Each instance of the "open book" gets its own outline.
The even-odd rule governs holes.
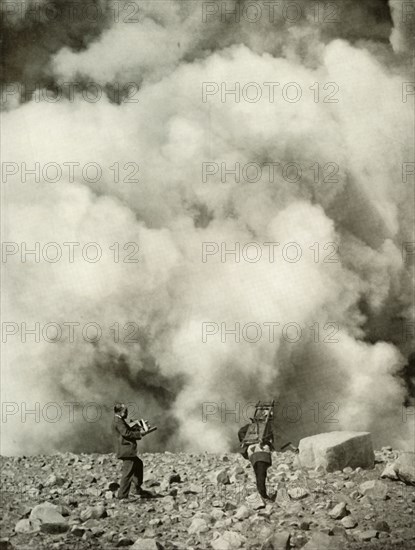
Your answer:
[[[150,426],[149,422],[145,420],[141,419],[140,420],[136,420],[129,422],[128,423],[129,427],[131,428],[138,427],[143,435],[146,435],[158,429],[155,425],[154,427]]]

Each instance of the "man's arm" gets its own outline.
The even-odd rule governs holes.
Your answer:
[[[141,430],[138,428],[130,428],[123,420],[116,422],[116,428],[117,430],[124,438],[132,440],[140,440],[142,437]]]

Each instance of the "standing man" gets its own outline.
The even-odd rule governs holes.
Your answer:
[[[143,462],[137,455],[137,445],[136,441],[141,439],[144,434],[138,426],[130,427],[126,421],[128,414],[128,409],[123,403],[117,403],[114,407],[114,418],[112,428],[116,456],[123,461],[122,476],[118,493],[118,499],[127,499],[129,494],[130,488],[132,483],[134,484],[138,495],[145,496],[149,496],[149,492],[143,490],[141,487],[143,480]]]

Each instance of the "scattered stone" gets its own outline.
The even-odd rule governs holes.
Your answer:
[[[134,541],[130,538],[121,536],[123,537],[120,537],[115,546],[118,547],[125,547],[134,545]]]
[[[342,502],[338,504],[329,512],[329,516],[333,519],[341,519],[348,515],[347,504],[344,502]]]
[[[108,490],[113,492],[113,493],[117,491],[120,487],[119,483],[115,482],[110,482],[108,486]]]
[[[290,540],[291,536],[289,532],[285,531],[280,532],[272,534],[264,543],[261,547],[261,550],[290,550]]]
[[[339,537],[334,536],[330,536],[324,533],[320,532],[315,532],[312,536],[310,540],[303,546],[302,550],[343,550],[344,545],[342,539]]]
[[[333,472],[348,467],[355,468],[359,466],[363,468],[373,468],[374,464],[374,453],[370,433],[366,432],[358,432],[337,431],[333,432],[324,433],[302,439],[299,444],[299,460],[303,467],[308,468],[315,468],[320,465],[324,467],[327,472]]]
[[[336,524],[330,531],[328,534],[331,535],[335,535],[343,537],[346,535],[346,532],[344,527],[338,524]],[[344,520],[341,520],[341,524],[343,521]],[[346,516],[349,517],[351,516]],[[342,518],[345,519],[347,518]]]
[[[375,530],[388,533],[390,532],[390,528],[389,524],[385,521],[384,520],[380,520],[375,523]]]
[[[225,485],[230,483],[229,475],[228,470],[224,469],[223,469],[216,471],[212,472],[209,476],[210,481],[213,483],[219,484],[223,484]]]
[[[354,519],[351,515],[347,515],[349,516],[346,516],[341,519],[341,523],[345,529],[351,529],[355,528],[358,524],[358,523],[355,518]]]
[[[169,476],[169,484],[176,483],[181,483],[181,475],[176,472],[175,472]]]
[[[164,550],[164,546],[157,540],[153,539],[137,539],[133,545],[132,544],[131,550]]]
[[[247,539],[242,535],[234,531],[226,531],[221,535],[220,535],[210,543],[213,549],[214,550],[239,550]]]
[[[48,502],[44,502],[34,507],[31,512],[29,518],[32,522],[36,520],[40,522],[40,531],[51,534],[56,534],[63,533],[69,529],[69,525],[60,512],[62,508]]]
[[[378,532],[375,530],[366,530],[364,531],[356,531],[355,533],[361,541],[368,541],[374,538],[377,538]]]
[[[41,524],[39,520],[21,519],[15,526],[15,531],[16,533],[25,534],[30,534],[35,533],[40,531],[40,526]]]
[[[49,475],[44,484],[45,487],[62,486],[65,482],[66,480],[63,478],[55,476],[57,475],[52,474],[50,475]]]
[[[306,497],[310,494],[309,493],[305,488],[301,487],[297,487],[293,488],[289,488],[287,492],[290,498],[296,500],[298,500]]]
[[[251,513],[247,506],[243,505],[241,506],[240,506],[236,512],[234,517],[239,520],[243,520],[247,518],[251,515]]]
[[[394,467],[394,464],[390,463],[385,467],[380,477],[383,478],[387,478],[393,480],[397,480],[399,479]]]
[[[203,489],[202,485],[194,484],[196,483],[192,483],[186,488],[184,488],[183,493],[186,494],[197,494],[202,493]]]
[[[246,497],[246,501],[249,507],[254,510],[258,510],[264,508],[266,506],[264,501],[260,495],[256,493],[253,494]]]
[[[223,519],[226,515],[224,511],[219,509],[213,509],[210,515],[211,518],[216,521]]]
[[[157,495],[157,500],[132,499],[121,501],[113,498],[118,488],[113,475],[119,475],[119,463],[113,455],[80,455],[79,463],[69,467],[69,455],[65,453],[48,457],[29,457],[19,463],[16,459],[1,456],[2,480],[7,486],[14,485],[21,495],[20,499],[11,491],[2,509],[2,534],[10,536],[16,524],[12,540],[16,548],[38,548],[56,550],[71,548],[118,548],[122,545],[137,550],[142,540],[141,550],[160,550],[160,544],[167,550],[216,550],[212,545],[229,550],[301,550],[339,550],[351,549],[406,550],[413,547],[414,541],[412,506],[415,501],[414,489],[400,481],[381,480],[380,476],[386,465],[392,466],[402,452],[383,450],[375,455],[384,459],[370,472],[346,465],[343,469],[327,473],[321,464],[317,469],[294,471],[294,452],[276,453],[274,463],[268,472],[269,493],[278,490],[276,502],[263,501],[254,489],[255,478],[252,466],[236,454],[227,453],[228,461],[223,461],[222,456],[209,453],[191,455],[184,453],[152,455],[143,452],[145,471],[152,469]],[[41,519],[31,521],[32,509],[46,502],[47,511],[59,514],[59,523],[43,528]],[[225,469],[234,483],[213,487],[206,472],[217,474]],[[65,483],[42,488],[52,475],[65,477]],[[299,488],[308,490],[307,498],[294,500],[292,491]],[[241,499],[241,486],[253,492],[247,500]],[[43,496],[32,498],[30,491],[33,487]],[[188,532],[194,521],[199,526],[193,534]],[[331,539],[329,547],[322,538],[325,534]],[[334,519],[336,506],[340,508],[339,517]],[[85,464],[93,465],[93,469],[83,470]],[[17,520],[27,520],[17,526]],[[88,496],[87,488],[94,489]],[[383,499],[387,487],[387,500]],[[96,517],[95,507],[100,510]]]
[[[404,452],[399,455],[398,459],[394,462],[394,468],[396,472],[399,479],[405,483],[415,485],[415,452]]]
[[[40,492],[39,488],[33,488],[35,487],[28,489],[28,494],[31,498],[35,499],[39,497],[40,496]]]
[[[367,496],[371,498],[383,499],[384,501],[387,497],[388,491],[388,487],[384,482],[377,480],[371,480],[363,483],[359,485],[359,490],[362,495]]]
[[[69,530],[69,524],[65,522],[61,523],[41,523],[40,527],[42,532],[50,534],[58,534],[63,533]]]
[[[196,517],[197,518],[194,518],[189,528],[188,529],[188,533],[191,534],[197,534],[204,533],[210,530],[207,522],[205,519]]]
[[[84,534],[86,530],[83,526],[78,525],[74,525],[71,530],[71,534],[76,535],[74,536],[82,537]]]

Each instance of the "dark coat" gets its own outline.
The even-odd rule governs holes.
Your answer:
[[[113,438],[114,442],[114,447],[117,458],[132,458],[136,456],[137,452],[137,445],[136,441],[142,438],[140,430],[137,428],[130,428],[124,419],[118,416],[114,416],[112,427]]]
[[[268,444],[263,445],[259,443],[255,444],[249,446],[247,450],[247,454],[250,461],[253,466],[254,466],[256,462],[262,462],[266,463],[270,465],[272,464],[271,451],[271,445],[266,445]]]

